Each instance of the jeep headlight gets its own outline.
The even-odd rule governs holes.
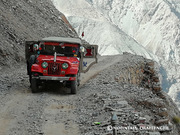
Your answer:
[[[68,64],[67,63],[63,63],[62,66],[63,69],[67,69],[68,68]]]
[[[42,68],[47,68],[48,64],[47,62],[43,62],[42,64]]]

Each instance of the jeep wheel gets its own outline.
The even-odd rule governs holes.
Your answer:
[[[28,70],[29,76],[29,81],[31,85],[32,76],[31,69],[31,68],[33,64],[34,64],[36,59],[35,55],[31,55],[30,58],[28,66],[28,68],[29,72]]]
[[[76,80],[72,81],[71,82],[71,94],[76,94],[78,87],[78,75],[76,75]]]
[[[80,73],[78,71],[77,77],[78,75],[77,80],[78,86],[80,86]]]
[[[33,78],[31,81],[31,85],[32,93],[37,93],[38,91],[38,80]]]

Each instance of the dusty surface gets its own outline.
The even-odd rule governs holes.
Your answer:
[[[77,107],[77,101],[81,96],[85,95],[85,91],[79,90],[77,95],[72,95],[68,94],[68,89],[64,88],[61,88],[65,90],[63,92],[60,88],[60,84],[53,84],[47,85],[40,89],[43,91],[37,94],[32,94],[29,86],[28,77],[26,74],[26,69],[25,65],[21,67],[15,67],[13,73],[10,69],[3,73],[1,70],[2,75],[0,81],[0,86],[1,90],[0,97],[1,97],[0,104],[1,109],[0,110],[0,134],[4,135],[9,134],[30,134],[28,135],[37,134],[56,135],[63,134],[72,135],[70,134],[79,135],[79,127],[76,122],[77,114],[74,114],[74,112]],[[111,61],[112,57],[103,57],[99,60],[99,64],[93,66],[91,70],[85,74],[82,74],[82,85],[89,79],[98,73],[102,70],[116,62],[117,61]],[[107,63],[110,59],[111,63]],[[121,58],[121,55],[116,57]]]
[[[12,72],[9,68],[5,71],[1,70],[0,85],[0,135],[67,135],[101,135],[113,133],[107,130],[107,126],[111,124],[110,119],[113,112],[119,112],[119,124],[127,123],[134,127],[141,123],[135,122],[141,117],[146,118],[146,124],[152,124],[156,117],[160,119],[155,113],[157,109],[154,111],[144,106],[138,105],[138,101],[144,101],[145,99],[149,101],[156,107],[156,102],[161,105],[165,105],[162,107],[167,109],[166,102],[150,91],[130,84],[120,84],[114,81],[114,76],[116,76],[121,69],[120,67],[124,65],[125,66],[131,65],[135,61],[137,62],[145,60],[140,57],[136,58],[131,61],[132,56],[124,55],[119,56],[107,56],[99,58],[99,63],[93,66],[89,72],[85,74],[82,74],[82,84],[76,95],[70,95],[68,89],[64,88],[59,84],[53,84],[45,85],[41,88],[41,92],[33,95],[29,87],[28,77],[26,74],[26,69],[25,65],[18,67],[14,67]],[[148,131],[142,131],[132,132],[128,130],[120,131],[121,134],[140,134],[144,135]],[[161,134],[179,134],[176,125],[173,125],[173,131],[164,132]],[[168,104],[175,109],[177,109],[169,98]],[[179,113],[177,110],[169,112],[173,116]],[[101,122],[101,125],[95,125],[94,122]],[[160,131],[152,131],[153,133],[160,134]],[[148,133],[152,133],[149,130]]]

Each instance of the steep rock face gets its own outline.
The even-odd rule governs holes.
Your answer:
[[[119,134],[146,135],[174,135],[179,134],[180,130],[180,126],[172,120],[176,117],[180,115],[180,113],[177,107],[169,96],[164,92],[163,92],[159,86],[159,82],[158,65],[151,60],[145,58],[141,56],[124,53],[121,57],[111,56],[111,60],[118,58],[118,62],[105,69],[86,83],[82,88],[85,93],[86,97],[83,97],[79,100],[78,105],[81,104],[76,112],[81,118],[77,121],[81,126],[81,134],[87,133],[96,134],[113,134],[108,131],[107,125],[115,124],[119,127],[136,127],[137,131],[128,129],[124,130],[122,128],[117,131]],[[138,130],[141,126],[148,127],[167,127],[167,129],[162,129],[161,131],[156,129],[144,130]],[[117,114],[117,118],[114,122],[112,119],[112,114]],[[104,66],[105,61],[101,61],[97,64]],[[95,121],[101,122],[101,124],[97,126],[95,123]],[[93,119],[89,119],[90,116]]]
[[[15,1],[7,0],[1,0],[0,3],[0,32],[1,30],[0,37],[1,40],[0,45],[0,63],[1,67],[5,65],[11,65],[23,60],[24,58],[24,41],[27,40],[37,40],[44,37],[51,36],[64,36],[77,37],[76,33],[69,25],[63,14],[54,8],[53,4],[48,0],[43,1],[41,0],[13,0]]]

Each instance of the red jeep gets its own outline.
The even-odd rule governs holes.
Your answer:
[[[32,91],[33,93],[38,92],[38,88],[41,83],[43,82],[52,81],[56,81],[64,83],[65,85],[66,86],[71,88],[71,94],[75,94],[80,84],[80,73],[83,72],[83,73],[87,72],[92,65],[96,63],[97,63],[97,45],[83,45],[81,44],[81,40],[78,38],[53,37],[48,37],[38,41],[26,41],[25,49],[26,55],[27,69],[27,73],[28,73]],[[93,60],[89,60],[91,59],[95,59],[95,61]],[[85,60],[87,61],[83,61],[83,59]]]

